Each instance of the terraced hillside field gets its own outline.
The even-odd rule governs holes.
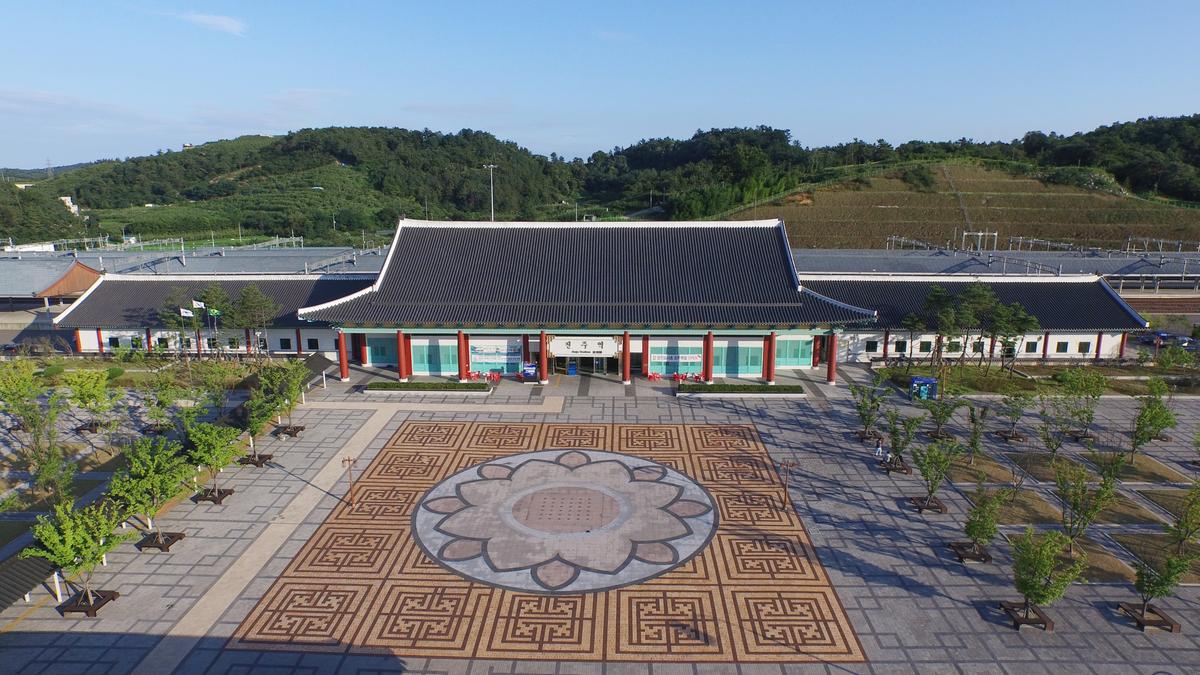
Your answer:
[[[790,195],[772,203],[736,212],[733,219],[783,218],[793,247],[883,248],[889,235],[900,235],[937,243],[946,243],[965,229],[998,231],[1001,248],[1006,248],[1008,236],[1029,236],[1096,246],[1123,246],[1128,236],[1200,241],[1200,210],[1161,205],[1134,198],[1046,183],[1035,179],[963,163],[930,166],[936,178],[932,191],[918,191],[897,177],[884,176],[870,179],[869,185],[841,185]]]

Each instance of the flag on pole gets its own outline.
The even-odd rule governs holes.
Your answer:
[[[179,310],[182,317],[193,317],[194,313],[190,310],[182,307]]]
[[[206,306],[204,302],[192,299],[192,309],[204,309]]]
[[[219,317],[222,315],[221,311],[215,308],[209,308],[208,311],[209,316],[215,317]]]

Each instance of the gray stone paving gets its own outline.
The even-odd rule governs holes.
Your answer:
[[[920,491],[915,477],[887,476],[874,469],[871,450],[850,435],[857,425],[843,383],[833,387],[819,383],[819,394],[804,400],[676,400],[656,393],[642,380],[629,396],[619,383],[592,383],[585,398],[560,382],[538,392],[515,384],[485,400],[476,413],[411,412],[395,414],[363,454],[368,461],[405,419],[678,423],[754,422],[775,458],[799,461],[791,483],[794,502],[868,655],[869,663],[844,666],[743,665],[739,673],[867,672],[871,673],[1000,672],[1190,673],[1200,671],[1200,587],[1187,587],[1164,604],[1184,626],[1184,634],[1140,633],[1111,611],[1111,604],[1134,597],[1128,584],[1077,585],[1050,611],[1058,625],[1054,635],[1035,630],[1014,631],[994,609],[996,601],[1018,598],[1011,586],[1008,549],[997,545],[998,564],[966,567],[954,561],[943,543],[958,538],[967,502],[953,487],[942,494],[950,513],[922,516],[902,506],[898,497]],[[319,469],[338,455],[339,448],[370,415],[371,401],[332,381],[329,390],[310,394],[313,399],[363,402],[363,411],[301,409],[294,417],[309,430],[297,440],[262,439],[260,451],[275,453],[279,467],[227,470],[222,482],[238,491],[224,506],[181,504],[160,520],[164,528],[184,530],[189,536],[169,554],[139,553],[124,545],[96,575],[102,586],[123,593],[98,619],[61,618],[39,590],[33,606],[14,606],[0,615],[0,672],[127,672],[137,665],[188,608],[204,594]],[[597,673],[690,674],[730,672],[728,667],[665,662],[648,664],[472,662],[375,656],[224,650],[224,642],[335,504],[345,486],[341,483],[318,504],[178,668],[181,673],[405,672],[418,673]],[[1193,475],[1185,464],[1196,456],[1187,443],[1200,420],[1200,399],[1177,399],[1181,428],[1174,441],[1152,444],[1150,455]],[[539,395],[566,395],[562,414],[495,414],[485,404],[538,402]],[[1096,422],[1102,430],[1125,430],[1136,403],[1127,399],[1104,399]],[[422,396],[421,402],[462,403],[464,396]],[[843,367],[841,376],[861,379],[866,375]]]

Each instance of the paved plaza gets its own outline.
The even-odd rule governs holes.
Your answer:
[[[918,515],[903,500],[922,491],[916,477],[880,473],[870,450],[853,436],[858,424],[845,387],[810,384],[806,400],[682,400],[640,381],[631,387],[587,378],[563,378],[544,388],[508,386],[491,397],[364,395],[338,383],[314,390],[293,417],[308,428],[299,439],[262,438],[259,449],[276,455],[273,467],[228,469],[222,483],[237,490],[223,506],[180,504],[160,519],[164,528],[188,533],[170,553],[141,553],[122,545],[96,573],[99,586],[122,594],[95,619],[61,617],[45,589],[0,614],[0,672],[281,673],[369,672],[534,674],[539,673],[1063,672],[1188,673],[1200,669],[1200,588],[1189,586],[1162,603],[1183,626],[1182,634],[1141,633],[1112,607],[1136,598],[1128,582],[1078,584],[1050,611],[1056,631],[1014,630],[995,606],[1000,600],[1016,600],[1007,545],[996,545],[996,564],[963,566],[944,545],[960,537],[970,484],[957,483],[942,494],[950,513]],[[1148,452],[1169,467],[1192,476],[1191,431],[1200,420],[1200,399],[1180,398],[1177,439],[1153,444]],[[1136,401],[1105,397],[1097,421],[1106,433],[1126,430]],[[1120,558],[1110,525],[1097,525],[1089,534]],[[1164,514],[1124,482],[1122,494],[1165,519]],[[347,495],[346,460],[353,460],[354,494]],[[1051,500],[1050,487],[1031,479],[1027,486]],[[988,450],[1003,463],[1000,445]]]

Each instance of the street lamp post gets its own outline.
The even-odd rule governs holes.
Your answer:
[[[491,217],[491,221],[495,222],[494,195],[494,170],[498,166],[494,164],[485,164],[482,168],[486,168],[489,172],[490,203]]]

